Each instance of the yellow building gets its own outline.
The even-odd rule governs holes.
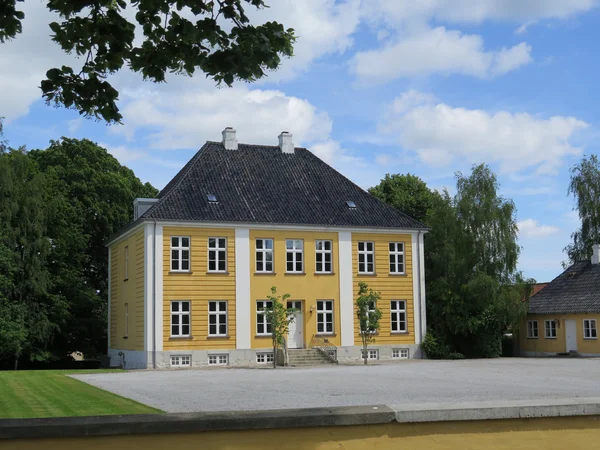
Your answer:
[[[600,320],[600,245],[594,245],[592,260],[580,261],[572,265],[545,287],[529,299],[529,312],[521,328],[519,335],[520,354],[524,356],[551,356],[559,354],[575,354],[585,356],[600,356],[597,325]]]
[[[234,129],[226,128],[221,142],[207,142],[155,199],[137,199],[134,204],[134,221],[109,241],[109,354],[113,364],[123,364],[128,368],[155,368],[217,365],[248,366],[272,363],[270,327],[263,313],[271,287],[276,286],[279,294],[290,293],[287,305],[297,311],[287,339],[290,357],[312,347],[325,349],[338,361],[358,360],[361,356],[360,334],[354,305],[360,280],[382,294],[377,306],[383,312],[380,328],[367,356],[372,359],[397,360],[421,357],[420,344],[425,333],[425,304],[423,236],[427,227],[368,194],[304,148],[295,148],[288,132],[281,133],[278,146],[237,144]]]

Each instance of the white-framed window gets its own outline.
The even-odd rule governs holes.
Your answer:
[[[190,301],[171,301],[171,336],[176,337],[190,337]]]
[[[190,270],[190,237],[178,236],[171,236],[171,272],[186,272]]]
[[[584,339],[597,339],[597,333],[596,320],[594,319],[584,319],[583,321],[584,335]]]
[[[266,364],[273,363],[274,355],[273,357],[273,352],[268,352],[264,353],[257,353],[256,356],[256,362],[259,364]]]
[[[303,263],[303,240],[297,239],[287,239],[286,242],[286,273],[303,273],[304,268]]]
[[[222,237],[208,237],[208,272],[227,272],[227,239]]]
[[[208,364],[211,365],[228,365],[228,354],[212,354],[208,356]]]
[[[372,301],[370,301],[368,305],[368,309],[369,315],[374,312],[375,312],[376,308],[376,302]],[[371,331],[370,334],[375,334],[378,332],[376,331]],[[360,330],[361,334],[365,331],[361,330]],[[368,319],[367,321],[367,326],[368,324]]]
[[[369,349],[366,351],[367,353],[367,359],[370,360],[378,360],[379,358],[379,350],[377,349]],[[361,356],[364,360],[365,355],[365,350],[361,350]]]
[[[409,357],[409,349],[405,348],[401,348],[403,349],[393,349],[392,352],[392,358],[395,359],[408,359]]]
[[[129,320],[128,307],[128,303],[126,303],[124,304],[125,308],[125,336],[128,337],[129,327]]]
[[[375,274],[374,255],[374,242],[370,241],[358,241],[358,272],[362,274]]]
[[[316,273],[332,273],[333,269],[332,262],[332,240],[316,240],[315,244],[316,250]]]
[[[273,307],[272,301],[257,301],[257,311],[256,315],[257,329],[256,331],[257,335],[272,335],[271,323],[267,319],[264,313],[264,309]]]
[[[227,301],[209,301],[209,325],[208,336],[227,336]]]
[[[332,334],[334,330],[333,325],[334,324],[333,317],[333,300],[318,300],[317,303],[317,334]]]
[[[545,338],[548,339],[552,339],[557,337],[556,322],[553,320],[546,320],[545,323]]]
[[[126,246],[124,251],[125,253],[125,275],[124,279],[127,280],[129,277],[129,248],[130,247]]]
[[[538,331],[538,321],[536,320],[530,320],[528,321],[527,322],[527,338],[532,339],[537,339],[539,334]]]
[[[171,355],[171,361],[170,366],[173,367],[187,367],[191,366],[191,356],[189,355]]]
[[[260,239],[256,239],[255,245],[256,253],[256,272],[261,273],[272,273],[274,269],[273,268],[273,239],[268,239],[262,238]]]
[[[391,333],[403,333],[407,332],[407,320],[406,305],[406,301],[402,300],[393,300],[390,302],[391,310]]]
[[[397,274],[405,274],[404,251],[404,242],[389,242],[389,259],[390,273]]]

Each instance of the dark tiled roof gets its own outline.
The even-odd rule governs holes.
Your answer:
[[[240,144],[238,150],[226,150],[221,142],[207,142],[159,194],[159,201],[142,216],[149,219],[218,222],[308,225],[385,228],[427,229],[425,225],[377,199],[352,182],[304,148],[296,148],[294,154],[283,153],[278,146],[264,146]],[[207,199],[207,194],[215,194],[219,203],[210,203]],[[357,208],[351,209],[346,204],[346,200],[355,202]]]
[[[529,312],[534,314],[588,313],[593,312],[600,312],[600,264],[593,264],[589,261],[581,261],[572,265],[540,291],[529,299]]]

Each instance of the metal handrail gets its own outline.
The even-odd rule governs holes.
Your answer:
[[[324,336],[315,334],[312,338],[309,347],[310,348],[318,349],[321,353],[333,362],[337,364],[337,347],[333,344]]]

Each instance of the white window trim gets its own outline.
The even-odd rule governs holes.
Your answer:
[[[583,336],[584,340],[597,340],[598,338],[598,332],[596,319],[583,319]],[[595,323],[594,324],[594,328],[593,328],[596,332],[596,337],[586,337],[586,322],[589,322],[590,326],[589,325],[590,333],[591,336],[591,322]]]
[[[545,320],[544,323],[545,335],[545,339],[557,339],[557,327],[555,322],[553,321],[555,320]],[[554,324],[554,330],[555,336],[550,336],[548,335],[548,331],[552,329],[552,327],[547,327],[548,322],[549,323]]]
[[[270,333],[266,331],[268,328],[267,322],[264,313],[264,311],[259,310],[259,306],[258,303],[264,303],[263,307],[265,308],[267,307],[266,303],[272,302],[268,300],[259,300],[257,301],[256,302],[256,334],[258,336],[271,336],[272,332]],[[259,314],[262,318],[262,322],[260,323],[264,324],[264,328],[265,332],[261,333],[258,332],[258,327],[259,323],[258,318]]]
[[[390,330],[391,334],[408,334],[408,321],[407,304],[407,300],[390,300]],[[399,330],[392,331],[392,313],[397,313],[397,318],[396,322]],[[400,313],[404,313],[404,322],[400,321]],[[392,302],[396,302],[397,308],[392,310]],[[405,304],[403,309],[398,309],[398,308],[401,303]],[[400,324],[404,323],[404,329],[400,331]]]
[[[389,244],[394,244],[394,251],[390,250],[389,255],[395,257],[395,261],[394,265],[396,270],[392,272],[390,269],[390,274],[399,275],[406,275],[405,252],[405,247],[404,242],[391,242]],[[401,265],[403,270],[399,272],[398,268],[400,264],[399,260],[401,257]],[[397,250],[400,246],[402,250]],[[391,265],[391,263],[388,264]]]
[[[285,261],[286,265],[286,273],[300,273],[300,274],[304,273],[304,239],[286,239],[286,257]],[[289,271],[287,266],[288,262],[287,257],[290,252],[293,256],[293,270]],[[296,270],[297,256],[299,253],[301,256],[301,262],[302,266],[300,271]],[[303,248],[297,249],[295,246],[296,241],[300,241]],[[287,244],[291,241],[292,243],[292,249],[288,249]]]
[[[274,359],[273,352],[260,352],[256,354],[256,363],[259,364],[272,364]]]
[[[317,320],[316,329],[318,335],[335,335],[335,316],[334,312],[335,310],[335,306],[333,300],[317,300]],[[331,325],[332,331],[329,332],[327,330],[326,332],[327,326],[326,314],[330,312],[332,315]],[[318,322],[319,313],[322,313],[324,319],[323,323],[324,327],[322,328],[326,331],[320,332],[318,330],[319,320]],[[332,308],[331,310],[323,309],[319,309],[319,303],[322,303],[324,307],[330,301]]]
[[[396,348],[392,350],[392,359],[409,359],[410,355],[410,352],[408,348]],[[394,352],[395,353],[398,352],[398,356],[394,356]]]
[[[170,308],[170,337],[190,337],[192,328],[191,315],[191,301],[185,300],[181,300],[179,301],[171,301],[169,306]],[[190,333],[186,334],[181,334],[182,327],[183,325],[181,320],[182,316],[189,316],[189,329]],[[180,334],[172,334],[174,324],[172,319],[174,315],[179,315],[179,325],[178,323]],[[172,307],[173,303],[179,303],[179,311],[175,312],[172,311]],[[182,303],[189,303],[188,311],[182,311]]]
[[[368,313],[374,312],[377,307],[377,303],[374,301],[373,303],[372,301],[373,307],[372,309],[371,306],[370,304],[369,306]],[[374,335],[378,334],[379,330],[376,330],[371,332],[368,334]],[[365,332],[361,330],[360,329],[360,322],[359,325],[359,334],[363,334]]]
[[[255,241],[255,268],[254,266],[255,273],[274,273],[274,239],[270,238],[256,238]],[[266,270],[266,256],[267,252],[271,254],[271,258],[272,270]],[[258,262],[258,258],[256,257],[259,252],[263,254],[262,262],[263,270],[258,270],[257,267]],[[271,249],[266,249],[264,245],[264,241],[271,241]],[[256,244],[259,240],[263,242],[263,249],[258,249]]]
[[[190,367],[191,365],[191,355],[171,355],[170,358],[170,367]],[[184,358],[187,358],[187,362],[186,364],[182,363]],[[175,358],[177,362],[175,365],[173,362]]]
[[[125,246],[124,253],[125,251],[125,275],[124,279],[127,280],[128,280],[129,276],[129,246]]]
[[[528,320],[527,323],[527,339],[538,339],[539,337],[539,324],[537,320]],[[536,333],[534,337],[533,332],[533,328],[532,324],[535,323],[536,325],[535,329]]]
[[[315,240],[315,273],[324,274],[333,274],[333,240]],[[325,270],[325,263],[326,265],[325,259],[326,255],[330,255],[330,264],[331,270]],[[319,271],[317,267],[318,261],[318,255],[321,255],[322,259],[321,263],[323,270]],[[325,250],[325,242],[329,242],[330,246],[330,250]],[[318,243],[321,242],[324,249],[318,249]]]
[[[370,275],[375,274],[375,243],[372,241],[358,241],[357,246],[357,252],[358,274],[363,274]],[[367,271],[368,265],[368,256],[372,254],[372,259],[373,271]],[[361,271],[360,255],[362,254],[365,256],[364,263],[363,262],[365,271]],[[368,244],[372,244],[372,251],[367,251]],[[364,250],[360,251],[360,245],[362,242],[364,245]]]
[[[219,354],[209,354],[207,359],[208,365],[213,366],[227,366],[229,363],[229,354],[225,353],[221,353]],[[216,362],[211,362],[212,358],[216,359]]]
[[[170,264],[169,268],[170,272],[180,272],[187,273],[191,271],[191,236],[170,236]],[[182,257],[182,252],[187,249],[189,258],[187,259],[188,263],[188,269],[182,269],[182,263],[184,260]],[[178,251],[178,256],[177,260],[179,264],[178,265],[179,269],[173,269],[173,260],[174,262],[173,254],[173,250]],[[182,241],[184,238],[188,239],[189,246],[186,247],[182,245]],[[179,246],[173,246],[173,238],[177,238]]]
[[[229,329],[228,328],[228,302],[221,300],[209,300],[208,311],[209,318],[208,323],[208,336],[213,337],[227,337]],[[217,334],[210,334],[210,325],[211,327],[210,318],[212,316],[217,316],[216,328],[217,326]],[[220,328],[220,324],[219,320],[220,316],[225,316],[225,322],[226,330],[224,334],[219,332]],[[217,303],[217,311],[211,311],[210,309],[210,303]],[[218,306],[222,303],[226,304],[225,305],[225,311],[220,311]]]
[[[367,359],[370,360],[378,360],[379,358],[379,349],[367,349]],[[365,350],[361,349],[361,359],[364,359],[364,351]]]
[[[207,273],[228,273],[228,257],[227,253],[228,243],[228,239],[222,236],[218,237],[210,236],[207,241]],[[215,265],[216,269],[211,271],[210,267],[210,261],[211,263],[210,254],[211,251],[214,251],[216,256]],[[221,252],[224,253],[225,268],[221,270],[218,269],[219,263],[219,255]],[[217,247],[210,247],[210,239],[214,239]],[[219,247],[219,240],[222,239],[225,241],[224,247]]]
[[[129,320],[128,303],[125,303],[125,337],[128,337],[129,327]]]

